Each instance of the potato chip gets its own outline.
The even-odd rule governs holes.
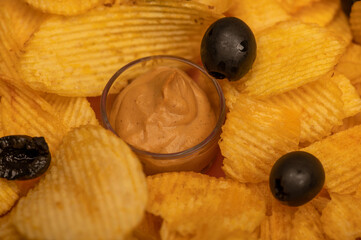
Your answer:
[[[333,126],[334,127],[342,124],[342,119],[344,118],[342,94],[336,83],[329,78],[326,77],[317,81],[306,84],[297,89],[274,96],[266,100],[277,105],[289,108],[300,112],[300,122],[301,126],[300,139],[300,143],[311,143],[324,137],[331,134]]]
[[[279,22],[287,20],[291,17],[281,6],[277,1],[273,0],[259,0],[255,1],[243,0],[237,0],[239,1],[234,1],[233,5],[227,13],[227,15],[237,17],[243,20],[252,30],[256,35],[261,31],[274,25]]]
[[[295,240],[320,240],[324,239],[322,226],[321,219],[321,215],[312,204],[308,203],[298,208],[292,220],[292,224],[291,237],[290,239]]]
[[[321,26],[325,26],[332,21],[339,9],[340,5],[340,1],[338,0],[322,0],[320,1],[315,2],[311,5],[307,5],[309,6],[304,7],[294,14],[294,17],[306,23],[315,23]]]
[[[339,10],[335,17],[334,18],[326,27],[326,28],[338,37],[344,41],[342,43],[344,47],[348,46],[351,43],[352,39],[352,35],[350,27],[348,23],[348,19],[342,10]]]
[[[357,92],[357,91],[348,78],[341,74],[336,73],[332,80],[335,81],[339,88],[341,89],[342,93],[342,99],[344,104],[343,109],[345,116],[346,117],[350,117],[356,115],[356,114],[361,112],[361,99]]]
[[[94,111],[91,107],[87,99],[83,97],[73,97],[75,98],[68,97],[64,97],[53,94],[45,94],[44,99],[53,107],[60,119],[62,119],[64,123],[70,127],[68,128],[74,128],[78,127],[82,125],[100,125],[97,119]]]
[[[323,229],[330,239],[339,240],[353,240],[361,236],[361,211],[360,213],[361,205],[361,199],[348,195],[340,195],[335,193],[331,195],[331,200],[322,213],[321,221],[323,225]]]
[[[150,176],[147,178],[149,193],[149,198],[147,207],[147,211],[157,216],[162,217],[163,221],[161,229],[161,235],[162,239],[170,239],[165,236],[172,236],[172,239],[204,239],[224,239],[231,238],[246,239],[258,227],[265,216],[265,201],[254,194],[245,185],[229,179],[216,178],[201,174],[190,172],[171,172]]]
[[[355,2],[352,7],[350,15],[350,27],[352,32],[353,38],[353,39],[356,43],[361,44],[361,2]]]
[[[10,210],[14,205],[19,198],[19,190],[16,184],[12,181],[7,180],[2,178],[0,178],[0,216],[4,214]]]
[[[339,132],[307,147],[300,150],[311,153],[320,160],[324,168],[326,177],[324,185],[328,192],[332,193],[349,194],[355,193],[357,187],[361,182],[361,149],[359,145],[361,141],[361,126],[359,125],[344,131]]]
[[[23,78],[32,88],[67,96],[95,96],[100,95],[106,83],[117,70],[129,62],[138,58],[153,55],[164,54],[180,56],[190,59],[195,59],[199,54],[199,50],[202,34],[206,27],[220,16],[209,10],[205,5],[193,2],[170,0],[162,1],[158,0],[154,1],[139,0],[136,5],[131,4],[117,5],[110,7],[99,8],[79,16],[65,18],[58,16],[53,16],[43,23],[39,30],[29,42],[21,59],[20,67]]]
[[[10,214],[7,214],[7,215],[0,217],[0,239],[3,240],[21,240],[25,239],[20,235],[14,226],[11,222]]]
[[[22,0],[2,0],[0,3],[0,16],[2,16],[1,21],[5,21],[9,27],[9,31],[5,34],[9,35],[11,34],[18,45],[21,48],[34,32],[38,29],[40,25],[45,19],[47,15],[31,7]]]
[[[136,228],[133,232],[133,236],[137,239],[142,240],[142,239],[151,240],[160,240],[160,229],[163,221],[160,216],[156,216],[150,213],[146,212],[143,217],[142,221],[141,222]]]
[[[343,121],[342,125],[334,127],[332,130],[333,133],[339,132],[353,127],[357,125],[361,124],[361,113],[359,113],[355,115],[347,118],[343,119]]]
[[[226,106],[230,109],[234,108],[233,107],[233,106],[239,97],[240,93],[236,88],[230,81],[226,80],[220,80],[222,81],[218,81],[221,86],[226,102]]]
[[[284,154],[298,148],[300,129],[299,112],[283,107],[253,99],[245,95],[241,95],[234,105],[232,110],[228,113],[226,121],[222,128],[221,140],[219,144],[223,157],[224,155],[223,169],[227,176],[236,179],[241,182],[257,182],[268,181],[270,171],[275,161]]]
[[[218,13],[223,13],[227,11],[231,6],[234,1],[230,0],[195,0],[195,1],[203,4],[208,6],[208,8]]]
[[[302,8],[308,6],[310,6],[312,3],[320,1],[321,0],[277,0],[282,6],[286,10],[290,13],[294,13],[301,9]]]
[[[147,197],[147,193],[145,177],[138,159],[126,144],[109,131],[97,126],[86,126],[71,131],[64,139],[63,143],[55,155],[55,163],[34,189],[30,190],[26,197],[22,198],[14,209],[13,222],[21,234],[30,239],[121,239],[129,234],[136,225],[141,221],[145,208]]]
[[[325,29],[313,24],[306,24],[296,21],[286,21],[278,24],[260,33],[257,38],[257,43],[258,47],[257,56],[252,68],[243,79],[246,86],[245,92],[257,96],[264,97],[279,94],[296,88],[310,82],[314,81],[331,71],[336,64],[339,57],[345,50],[341,40]]]
[[[346,50],[346,51],[341,57],[338,64],[336,65],[335,70],[341,73],[351,80],[352,84],[353,83],[357,82],[357,79],[361,77],[361,46],[357,44],[351,43]]]
[[[83,13],[103,3],[103,0],[61,0],[63,1],[55,0],[45,0],[47,1],[39,0],[25,0],[27,3],[36,8],[48,13],[63,15],[75,15]]]
[[[0,80],[1,108],[0,106],[2,126],[4,135],[11,135],[22,134],[32,136],[43,136],[46,140],[49,146],[50,151],[54,153],[61,141],[67,130],[67,129],[63,123],[58,117],[52,106],[48,103],[36,92],[24,86],[20,89]]]

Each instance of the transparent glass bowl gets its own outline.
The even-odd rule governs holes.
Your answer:
[[[143,165],[144,172],[148,175],[164,172],[175,171],[193,171],[200,172],[206,169],[214,160],[217,156],[218,148],[218,142],[221,131],[221,127],[225,119],[225,100],[220,86],[217,81],[210,76],[203,68],[185,59],[179,57],[163,55],[158,55],[142,58],[131,62],[120,69],[115,73],[104,88],[101,98],[101,115],[104,127],[110,130],[119,137],[119,135],[114,129],[109,120],[115,98],[121,91],[137,77],[157,67],[161,66],[176,67],[186,72],[198,85],[206,94],[216,117],[216,123],[213,129],[205,139],[195,146],[179,152],[169,153],[160,153],[144,151],[132,145],[128,144],[138,157]]]

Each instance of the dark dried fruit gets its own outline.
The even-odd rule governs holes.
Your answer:
[[[47,143],[43,137],[31,137],[23,135],[13,135],[0,138],[0,177],[5,178],[9,180],[25,180],[35,178],[43,174],[48,168],[50,164],[51,157]]]

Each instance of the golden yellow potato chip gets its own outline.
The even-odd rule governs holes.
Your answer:
[[[290,13],[294,13],[301,9],[302,8],[308,6],[310,6],[312,3],[320,1],[321,0],[277,0],[282,6],[286,10]]]
[[[344,118],[342,92],[338,87],[338,85],[328,77],[325,77],[321,79],[304,85],[296,89],[272,97],[266,100],[274,104],[292,109],[300,112],[300,122],[301,126],[300,135],[300,142],[305,144],[313,142],[331,134],[333,127],[342,124],[342,119]]]
[[[295,240],[320,240],[324,239],[322,226],[321,219],[321,215],[311,203],[308,203],[298,208],[292,220],[292,224],[291,237],[290,239]]]
[[[10,214],[7,214],[7,215],[0,217],[0,239],[5,240],[23,240],[24,238],[24,237],[20,235],[14,226],[11,221]]]
[[[340,132],[355,126],[361,124],[361,113],[359,113],[355,115],[347,118],[343,119],[343,121],[342,125],[334,127],[332,130],[333,133]]]
[[[335,70],[341,73],[351,80],[352,84],[358,82],[358,78],[361,78],[361,46],[357,44],[351,43],[348,47],[345,52],[341,57],[338,64],[336,65]]]
[[[40,181],[38,185],[19,201],[13,211],[12,221],[21,234],[30,239],[121,239],[129,234],[141,220],[144,213],[147,197],[146,181],[139,160],[126,144],[112,133],[98,126],[87,126],[75,129],[68,134],[54,157],[55,163]]]
[[[221,86],[226,102],[226,106],[230,109],[234,108],[233,107],[233,106],[239,97],[240,93],[232,82],[231,82],[227,80],[222,80],[218,81]]]
[[[42,11],[54,14],[65,15],[75,15],[83,13],[103,3],[103,0],[60,0],[62,1],[56,0],[45,0],[47,1],[39,0],[25,0],[28,4]]]
[[[5,34],[9,35],[12,34],[19,47],[23,47],[25,43],[35,31],[39,28],[40,24],[44,21],[47,15],[29,6],[28,4],[21,0],[0,0],[0,11],[1,21],[4,21],[9,27],[9,31]]]
[[[361,112],[361,99],[357,92],[357,91],[348,78],[341,74],[335,73],[335,74],[332,78],[333,82],[334,80],[338,86],[341,90],[342,91],[343,109],[345,117],[350,117],[355,115]]]
[[[352,7],[351,9],[350,18],[350,26],[352,32],[353,38],[353,39],[356,43],[361,44],[361,2],[355,2]]]
[[[138,224],[138,225],[133,232],[133,236],[140,240],[144,239],[145,240],[159,240],[161,239],[160,234],[160,229],[163,221],[161,217],[153,215],[153,214],[146,212],[144,215],[142,220],[140,224]]]
[[[83,97],[64,97],[53,94],[45,94],[44,99],[53,107],[60,119],[62,119],[64,124],[66,124],[70,128],[74,128],[78,127],[82,125],[100,125],[97,119],[94,111],[91,107],[87,99]]]
[[[339,9],[340,5],[340,1],[338,0],[323,0],[312,3],[313,4],[302,8],[294,14],[294,17],[306,23],[315,23],[321,26],[325,26],[332,21]]]
[[[361,139],[361,126],[359,125],[328,137],[305,148],[301,149],[303,151],[309,152],[318,158],[321,162],[324,168],[326,177],[325,182],[325,187],[329,193],[333,193],[348,194],[355,193],[356,189],[361,182],[361,148],[359,147]]]
[[[327,205],[330,201],[331,200],[329,195],[325,189],[323,189],[319,195],[314,198],[311,202],[311,204],[315,207],[317,211],[321,214],[323,210]],[[327,193],[328,194],[323,194],[323,193]]]
[[[233,1],[233,5],[227,13],[227,15],[233,16],[242,19],[252,30],[256,35],[261,31],[272,26],[277,23],[288,19],[291,17],[281,6],[277,1],[273,0],[259,0],[255,1],[243,0],[239,0],[237,1]]]
[[[3,215],[11,209],[19,198],[19,190],[16,184],[12,181],[0,178],[0,216]]]
[[[264,199],[260,198],[255,194],[245,185],[229,179],[216,178],[201,174],[190,172],[172,172],[149,176],[147,179],[149,194],[149,198],[147,207],[147,211],[157,216],[162,217],[163,221],[162,226],[160,231],[162,239],[197,239],[238,239],[247,239],[260,224],[265,216],[265,204]],[[166,238],[171,236],[175,238]]]
[[[361,237],[361,209],[361,199],[348,195],[340,195],[335,193],[331,195],[331,201],[327,205],[323,211],[321,219],[323,226],[324,231],[330,239],[337,240],[354,240],[357,238]]]
[[[41,26],[39,30],[28,43],[20,62],[20,70],[25,82],[35,89],[67,96],[95,96],[100,95],[106,83],[117,70],[129,62],[138,58],[152,55],[165,54],[179,56],[190,59],[198,58],[202,32],[206,30],[206,27],[220,16],[209,10],[207,6],[194,2],[170,0],[163,1],[159,0],[151,1],[139,0],[136,5],[132,4],[116,5],[109,7],[98,8],[92,11],[82,15],[66,18],[58,16],[53,16],[47,19]]]
[[[257,56],[252,68],[243,79],[246,86],[245,92],[257,96],[264,97],[279,94],[291,90],[318,79],[332,70],[336,64],[340,55],[344,52],[345,48],[340,39],[325,29],[314,24],[306,24],[296,21],[288,21],[279,23],[272,27],[260,33],[257,38]],[[239,84],[243,84],[241,80]]]
[[[20,89],[5,82],[0,80],[1,111],[0,115],[2,123],[3,133],[5,135],[11,135],[22,134],[32,136],[43,136],[46,140],[49,146],[50,151],[54,153],[61,141],[67,130],[66,126],[63,123],[58,117],[53,107],[36,92],[24,86]]]
[[[348,19],[342,10],[339,10],[332,21],[326,26],[326,28],[341,39],[343,40],[343,46],[345,47],[349,45],[351,43],[352,39],[352,35],[350,27],[348,21]]]
[[[224,156],[223,169],[227,176],[236,179],[241,182],[257,182],[268,181],[270,171],[275,161],[284,154],[297,149],[299,142],[300,129],[299,112],[270,103],[266,103],[262,101],[253,99],[248,96],[241,95],[227,115],[226,121],[222,128],[221,139],[219,143],[222,155]]]
[[[195,0],[195,1],[203,4],[208,6],[208,8],[214,11],[219,13],[223,13],[227,11],[231,6],[234,1],[232,0]]]

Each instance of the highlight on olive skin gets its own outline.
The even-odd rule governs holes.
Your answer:
[[[322,189],[325,181],[325,174],[324,169],[320,161],[316,157],[309,153],[301,151],[294,151],[286,154],[279,158],[273,166],[270,174],[269,181],[270,190],[275,198],[285,205],[292,206],[300,206],[312,200]]]
[[[5,178],[9,180],[25,180],[32,179],[38,177],[43,174],[47,170],[50,165],[51,159],[51,155],[47,144],[44,137],[32,137],[24,135],[11,135],[0,138],[0,177]]]
[[[204,67],[210,75],[217,79],[221,79],[226,78],[231,81],[236,81],[243,77],[251,68],[256,58],[257,47],[255,38],[252,31],[247,24],[240,19],[233,17],[226,17],[218,20],[209,27],[203,37],[201,44],[201,59]]]

